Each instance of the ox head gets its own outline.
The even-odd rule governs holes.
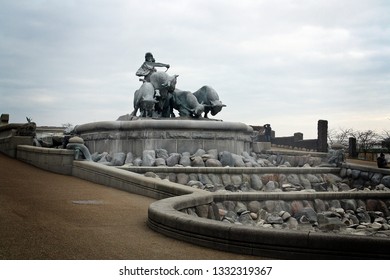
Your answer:
[[[205,110],[205,105],[201,104],[198,104],[192,111],[193,116],[197,118],[199,118]]]
[[[174,75],[170,77],[169,77],[166,82],[162,84],[162,87],[168,89],[166,90],[169,90],[167,91],[172,93],[175,89],[176,84],[177,80],[177,77],[180,75]]]
[[[223,103],[219,100],[213,100],[215,101],[211,101],[211,105],[208,106],[211,114],[212,115],[214,116],[221,111],[223,107],[226,107],[226,105],[222,104]]]

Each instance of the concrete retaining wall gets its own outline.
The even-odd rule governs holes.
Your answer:
[[[72,174],[72,169],[74,157],[74,151],[72,150],[58,149],[46,148],[24,145],[19,145],[17,148],[16,158],[20,160],[28,163],[35,166],[49,171],[61,174],[70,175]]]

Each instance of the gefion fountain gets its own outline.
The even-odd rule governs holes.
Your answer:
[[[281,153],[251,156],[253,129],[248,125],[237,122],[227,122],[208,118],[208,112],[214,116],[225,106],[214,89],[205,85],[194,93],[176,89],[177,74],[172,76],[164,72],[155,71],[155,67],[170,67],[165,64],[155,62],[151,54],[147,52],[145,63],[136,74],[144,77],[140,88],[134,93],[134,111],[114,121],[95,122],[77,126],[74,131],[81,137],[92,154],[107,153],[130,153],[135,157],[143,157],[146,151],[164,150],[167,154],[191,154],[191,162],[184,166],[178,163],[169,165],[164,161],[161,165],[137,163],[115,168],[87,162],[75,162],[73,171],[74,175],[121,189],[153,197],[159,200],[149,206],[148,224],[152,229],[169,236],[200,245],[233,252],[290,259],[390,258],[389,219],[390,191],[390,172],[358,168],[344,164],[322,167],[326,155],[313,152],[288,156],[289,160],[297,162],[297,166],[285,163],[287,157]],[[349,189],[344,184],[348,181],[364,181],[364,185],[373,184],[373,189],[368,191],[353,186]],[[239,155],[241,163],[221,163],[222,154]],[[201,164],[193,164],[196,158],[200,159]],[[206,163],[211,159],[215,160],[212,166]],[[273,156],[278,165],[270,163]],[[174,110],[178,111],[179,117],[175,117]]]

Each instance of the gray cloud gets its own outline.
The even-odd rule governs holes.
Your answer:
[[[11,113],[11,121],[22,122],[27,114],[40,125],[58,125],[69,122],[75,124],[104,120],[112,120],[131,111],[133,92],[141,85],[134,73],[144,60],[144,52],[152,51],[157,60],[171,65],[170,73],[179,75],[177,87],[193,91],[206,84],[215,88],[227,106],[218,116],[224,120],[258,124],[270,123],[280,136],[300,131],[307,137],[315,137],[317,119],[328,119],[330,127],[352,127],[356,129],[376,129],[380,131],[388,128],[389,80],[390,36],[389,3],[385,1],[288,1],[123,1],[10,1],[3,1],[0,13],[0,94],[1,98],[0,111]]]

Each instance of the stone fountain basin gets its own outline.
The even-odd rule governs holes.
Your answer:
[[[178,153],[187,152],[194,153],[199,149],[209,150],[214,149],[240,154],[245,151],[249,151],[252,141],[251,137],[253,132],[252,128],[245,124],[237,122],[227,122],[205,119],[194,120],[183,118],[155,119],[148,118],[129,121],[106,121],[83,124],[75,127],[75,132],[83,139],[91,154],[96,153],[107,152],[113,154],[119,152],[130,152],[137,156],[141,156],[144,150],[149,150],[164,149],[171,153]]]

